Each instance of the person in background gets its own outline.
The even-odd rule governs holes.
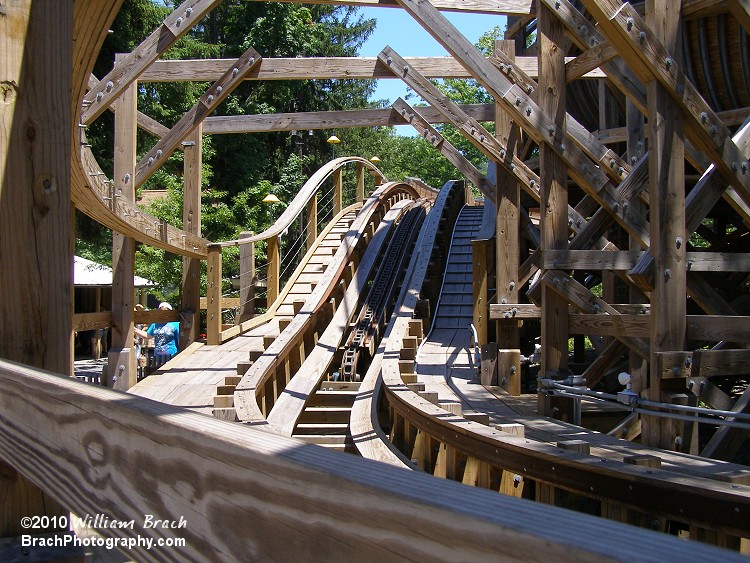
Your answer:
[[[157,365],[162,365],[178,353],[179,326],[179,322],[173,321],[164,323],[152,323],[146,331],[134,327],[134,331],[137,336],[148,339],[150,337],[154,337],[154,360]],[[158,308],[160,310],[172,310],[172,306],[166,302],[161,302]]]

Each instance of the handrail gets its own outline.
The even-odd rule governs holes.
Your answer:
[[[220,242],[211,243],[213,247],[224,247],[237,246],[267,239],[280,234],[292,223],[303,210],[305,205],[314,197],[317,191],[328,178],[347,164],[358,163],[365,165],[383,178],[382,172],[371,162],[363,158],[354,156],[340,157],[330,161],[313,174],[302,187],[293,200],[278,219],[266,230],[250,237]]]
[[[737,554],[581,514],[516,499],[349,456],[248,427],[9,362],[0,359],[0,387],[4,401],[0,414],[0,448],[4,460],[76,514],[103,514],[111,522],[134,522],[133,527],[101,527],[97,531],[107,538],[132,538],[132,556],[139,560],[187,561],[262,560],[298,560],[301,553],[325,553],[352,560],[389,560],[395,555],[410,560],[461,560],[470,556],[480,560],[550,559],[591,561],[702,560],[743,561]],[[149,550],[144,537],[154,541],[184,539],[185,546]],[[186,525],[173,529],[143,525],[147,514],[176,526],[182,517]]]

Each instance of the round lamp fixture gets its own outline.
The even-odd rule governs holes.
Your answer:
[[[382,161],[381,160],[378,156],[374,156],[370,158],[370,161],[374,163],[378,163]]]
[[[333,135],[332,134],[327,140],[328,143],[333,144],[338,144],[341,142],[339,138],[337,136]]]
[[[264,203],[269,204],[273,204],[280,203],[281,200],[271,191],[262,201]]]

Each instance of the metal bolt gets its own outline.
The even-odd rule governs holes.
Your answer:
[[[510,371],[510,372],[513,376],[516,372],[516,366],[511,366]]]
[[[504,159],[506,155],[506,151],[505,149],[501,149],[499,152],[501,159]]]
[[[560,0],[556,0],[555,4],[555,8],[558,9],[560,8]]]
[[[610,161],[610,165],[613,169],[614,168],[616,164],[616,161],[613,157]]]
[[[628,31],[632,30],[634,24],[634,20],[632,17],[628,17],[626,21],[626,24]]]
[[[589,33],[588,32],[588,27],[585,25],[581,25],[579,28],[580,33],[585,34]]]
[[[403,70],[403,74],[407,74],[409,70],[409,67],[408,66],[404,66]]]
[[[671,277],[671,270],[668,268],[664,270],[664,276],[667,280],[668,279]]]
[[[711,132],[712,136],[716,136],[717,132],[718,134],[718,129],[716,125],[712,125],[711,128]]]
[[[582,225],[582,221],[579,217],[575,222],[576,222],[576,226],[580,227]]]
[[[484,135],[481,135],[480,138],[480,142],[485,142],[486,138]]]
[[[437,139],[436,135],[432,135],[431,138],[431,142],[434,143],[435,143]]]
[[[629,208],[629,202],[623,202],[623,213],[626,214]]]
[[[107,92],[111,92],[114,86],[113,82],[112,81],[108,81],[106,85],[106,90]]]
[[[589,41],[591,47],[595,46],[597,43],[597,42],[596,38],[592,36]]]
[[[737,162],[733,162],[731,166],[733,171],[737,172],[739,169],[739,165]]]
[[[393,61],[394,60],[390,57],[389,57],[385,60],[385,64],[390,65]]]
[[[123,179],[125,184],[129,183],[131,177],[129,173],[126,173]]]
[[[505,319],[507,319],[511,318],[511,316],[510,312],[506,311],[503,315]]]
[[[639,39],[641,43],[645,43],[646,38],[647,36],[645,32],[646,31],[641,31],[638,36]]]
[[[207,100],[207,101],[209,104],[213,102],[214,98],[214,96],[212,95],[208,95]]]
[[[518,309],[517,307],[513,307],[511,311],[513,316],[516,316],[518,313]]]
[[[510,169],[513,170],[515,169],[515,164],[511,162],[510,165]]]
[[[550,125],[548,129],[548,131],[550,136],[554,136],[555,132],[555,127],[552,125]]]
[[[676,237],[675,242],[676,248],[681,248],[683,241],[682,237],[678,237],[680,236]]]
[[[532,109],[529,107],[527,107],[526,111],[526,115],[529,116],[531,116],[532,112]]]
[[[218,85],[216,88],[216,93],[217,95],[221,93],[223,90],[222,86]]]
[[[182,17],[178,17],[176,20],[176,26],[180,26],[182,22]]]
[[[616,212],[618,212],[620,207],[619,203],[615,202],[613,206],[613,210]]]
[[[513,73],[513,65],[508,65],[508,73],[509,75],[512,71]]]
[[[708,115],[706,111],[700,113],[700,118],[702,123],[706,123],[708,119]]]
[[[186,16],[190,16],[192,13],[193,9],[192,7],[188,7],[185,12]]]
[[[632,164],[636,164],[638,160],[639,159],[635,156],[632,156],[631,158],[631,162]]]
[[[98,92],[96,95],[96,101],[100,103],[103,98],[103,94],[102,92]]]
[[[528,87],[527,85],[527,91],[530,95],[533,91],[533,86],[529,85]]]
[[[671,70],[670,69],[673,63],[673,59],[671,57],[667,57],[665,60],[665,66],[667,70]]]
[[[741,166],[741,167],[743,174],[748,172],[748,164],[745,162],[743,162]]]
[[[620,176],[624,175],[625,170],[624,167],[620,166],[618,169],[618,173]]]
[[[601,308],[599,304],[597,303],[596,302],[593,306],[593,309],[594,313],[599,313],[599,312]]]
[[[686,368],[690,368],[692,364],[692,360],[691,357],[686,357],[684,363]]]
[[[675,446],[679,446],[678,447],[682,445],[683,441],[681,436],[676,436],[674,440]]]
[[[531,180],[530,181],[530,187],[533,188],[535,187],[536,183],[537,182],[533,179]]]
[[[476,132],[476,129],[477,128],[473,127],[471,129],[471,133],[473,136]]]
[[[154,159],[153,157],[149,157],[149,158],[147,162],[147,166],[149,166],[149,167],[153,165]]]
[[[522,102],[522,99],[520,97],[516,97],[516,98],[515,102],[517,106],[520,106]]]
[[[161,149],[160,149],[156,151],[156,158],[160,158],[161,157],[163,153]]]
[[[501,70],[505,70],[505,64],[503,63],[499,63],[499,69]]]

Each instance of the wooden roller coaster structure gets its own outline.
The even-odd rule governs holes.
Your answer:
[[[452,1],[399,0],[393,5],[405,10],[451,53],[447,60],[408,59],[386,46],[376,59],[310,60],[267,59],[251,48],[235,61],[158,61],[161,54],[221,1],[186,0],[131,54],[119,55],[113,70],[99,81],[90,75],[93,62],[122,1],[0,1],[2,185],[0,193],[0,311],[0,493],[5,502],[2,537],[21,536],[22,516],[106,513],[112,520],[187,519],[182,548],[153,552],[138,544],[130,553],[138,559],[183,560],[299,559],[305,553],[338,558],[657,560],[735,559],[750,552],[750,471],[729,461],[747,440],[750,319],[737,289],[750,272],[745,254],[750,218],[748,119],[750,115],[750,8],[745,1],[650,0],[638,6],[612,0],[512,0],[467,6]],[[331,127],[410,124],[482,193],[488,216],[472,245],[471,307],[484,387],[508,401],[521,391],[529,326],[538,326],[540,362],[535,416],[555,439],[505,413],[473,412],[426,389],[416,358],[432,322],[453,227],[461,206],[475,204],[461,181],[435,193],[414,182],[386,182],[375,166],[365,159],[341,158],[320,169],[270,230],[235,241],[209,241],[200,236],[200,151],[202,135]],[[207,343],[196,343],[197,322],[185,336],[191,353],[175,359],[190,364],[199,349],[219,356],[260,330],[262,344],[231,385],[231,409],[218,420],[136,395],[131,354],[133,249],[136,241],[184,256],[183,311],[200,309],[196,272],[202,259],[209,265]],[[337,187],[332,214],[347,225],[316,286],[300,302],[269,281],[270,312],[222,330],[221,248],[266,240],[272,257],[280,236],[300,213],[315,215],[315,192],[330,178]],[[345,336],[394,229],[426,213],[407,267],[396,263],[386,285],[401,287],[385,326],[377,326],[366,366],[359,367],[346,444],[366,459],[334,453],[296,438],[306,411],[326,384]],[[114,331],[106,390],[58,375],[72,375],[71,204],[113,231],[116,280],[111,314],[103,321]],[[214,108],[243,80],[279,79],[399,77],[431,105],[422,109],[398,100],[389,110],[317,115],[211,117]],[[630,376],[625,433],[640,434],[640,446],[580,428],[577,389],[594,388],[624,363]],[[185,199],[183,229],[158,220],[135,205],[134,190],[176,150],[185,150]],[[170,130],[136,111],[136,82],[165,79],[214,81],[199,102]],[[438,10],[509,14],[508,39],[485,59]],[[85,127],[110,107],[116,114],[115,178],[107,179],[87,144]],[[458,107],[428,81],[439,77],[473,78],[493,96],[495,105]],[[451,123],[492,162],[486,176],[470,165],[433,125]],[[727,422],[698,453],[697,424],[677,414],[711,412]],[[598,356],[580,366],[568,358],[568,338],[586,334],[596,343]],[[357,167],[356,203],[346,208],[340,198],[341,170],[349,163]],[[135,154],[135,127],[143,127],[161,139],[138,163]],[[174,538],[169,529],[99,530],[116,537]],[[722,376],[741,386],[736,400],[715,383]],[[379,176],[373,194],[365,198],[364,170]],[[603,291],[594,295],[584,277],[600,277]],[[644,408],[655,405],[668,410],[666,418]],[[481,126],[495,120],[494,136]]]

